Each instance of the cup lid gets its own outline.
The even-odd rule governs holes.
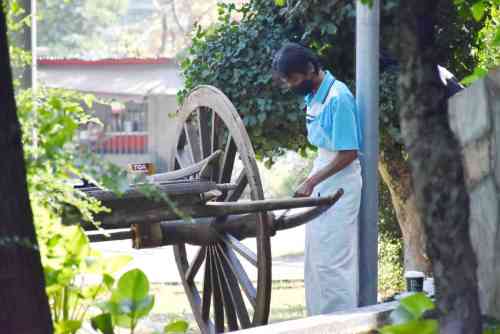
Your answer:
[[[424,278],[425,276],[423,272],[417,271],[406,271],[404,276],[406,277],[404,278]]]

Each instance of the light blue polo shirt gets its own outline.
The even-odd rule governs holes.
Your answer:
[[[358,112],[354,97],[347,86],[343,82],[336,80],[330,72],[326,71],[325,76],[319,88],[314,95],[310,94],[305,97],[305,102],[308,109],[319,103],[322,109],[315,116],[307,115],[306,120],[309,141],[312,145],[332,151],[351,150],[361,150],[362,135]],[[327,102],[327,100],[330,94],[330,98]]]

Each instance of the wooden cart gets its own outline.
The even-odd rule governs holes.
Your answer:
[[[91,241],[100,241],[132,238],[134,248],[155,247],[173,245],[178,270],[195,318],[202,333],[217,333],[266,324],[269,316],[271,291],[271,254],[270,239],[277,231],[301,225],[316,217],[336,202],[342,195],[342,188],[333,196],[318,198],[292,198],[281,200],[265,200],[253,149],[244,125],[233,105],[223,93],[211,86],[200,86],[189,95],[177,115],[178,127],[171,135],[172,141],[169,165],[169,172],[150,176],[149,180],[167,199],[154,199],[138,190],[139,184],[119,198],[113,193],[94,188],[84,188],[85,192],[101,200],[112,212],[97,217],[108,232],[108,237],[101,233],[88,233]],[[272,210],[310,207],[295,214],[287,214],[277,217]],[[186,244],[194,245],[198,248],[194,256],[188,256]],[[246,269],[250,267],[253,275],[249,275]],[[250,276],[257,276],[256,282],[251,280]],[[84,226],[90,230],[93,226]]]

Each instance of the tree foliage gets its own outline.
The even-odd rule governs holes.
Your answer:
[[[246,4],[239,8],[231,4],[219,4],[219,14],[217,24],[205,30],[198,27],[193,37],[192,44],[187,56],[181,63],[183,73],[185,77],[185,88],[180,95],[181,99],[193,88],[200,84],[210,84],[221,88],[236,106],[248,130],[258,157],[270,159],[274,156],[281,153],[284,148],[298,150],[305,147],[304,124],[298,99],[290,93],[284,94],[273,86],[271,63],[274,52],[291,33],[286,26],[278,8],[266,1],[257,0]],[[238,13],[242,18],[238,21],[234,18]]]
[[[208,29],[198,29],[193,37],[193,43],[182,63],[182,70],[185,77],[186,88],[180,95],[181,100],[189,90],[200,84],[210,84],[218,87],[227,94],[243,118],[258,157],[272,163],[274,157],[288,148],[303,153],[308,145],[306,140],[301,102],[273,82],[271,71],[272,54],[286,41],[299,42],[314,49],[320,57],[325,67],[354,90],[355,64],[355,2],[341,0],[337,1],[313,0],[308,1],[294,0],[280,1],[278,6],[269,1],[253,0],[243,7],[220,6],[218,23]],[[380,54],[380,165],[388,177],[382,177],[391,191],[392,203],[397,213],[404,239],[406,265],[426,271],[429,267],[428,258],[425,253],[424,237],[416,209],[408,157],[402,142],[397,92],[400,52],[399,28],[400,24],[399,0],[381,1]],[[473,72],[479,58],[479,52],[473,53],[474,49],[486,51],[480,33],[489,15],[475,19],[469,10],[476,0],[461,0],[464,9],[457,8],[452,2],[441,1],[436,10],[436,62],[450,70],[460,79]],[[391,205],[390,201],[381,200],[382,205]],[[238,21],[236,14],[243,15]]]
[[[478,44],[473,48],[472,52],[478,60],[478,63],[472,74],[463,79],[463,83],[468,84],[486,75],[489,69],[500,66],[500,1],[496,0],[488,1],[477,1],[471,8],[470,6],[471,15],[477,20],[484,20],[484,24],[478,35]]]
[[[80,226],[63,226],[62,221],[67,205],[77,209],[79,218],[95,223],[93,214],[106,210],[101,203],[73,186],[77,179],[84,178],[106,189],[121,192],[129,187],[125,171],[81,149],[75,141],[81,125],[99,121],[83,109],[85,103],[89,109],[95,97],[62,90],[42,88],[37,90],[25,89],[19,86],[16,94],[17,116],[21,124],[27,186],[37,235],[37,244],[16,235],[0,238],[0,247],[14,243],[36,251],[42,261],[46,292],[48,298],[55,334],[76,333],[95,311],[96,303],[110,293],[116,297],[112,300],[119,309],[109,311],[91,323],[95,328],[106,334],[113,333],[115,325],[130,328],[132,332],[140,319],[149,313],[153,304],[151,296],[137,295],[137,287],[149,284],[144,274],[137,270],[129,271],[115,284],[114,274],[130,261],[129,256],[118,256],[106,257],[91,247],[88,239]],[[30,21],[30,17],[22,18],[25,13],[17,0],[7,2],[7,18],[11,35],[19,31]],[[15,64],[22,67],[30,60],[30,53],[13,42],[10,46],[10,53]],[[97,284],[84,284],[86,275],[92,275],[101,279]],[[185,332],[188,323],[178,321],[177,332]],[[119,323],[118,318],[131,321]],[[144,188],[155,195],[154,189]],[[42,303],[35,300],[39,310]],[[166,327],[164,333],[172,332]],[[5,156],[8,161],[13,156]],[[106,324],[105,319],[111,320]]]
[[[189,44],[194,21],[205,27],[215,21],[217,0],[168,0],[146,1],[120,0],[44,0],[38,2],[39,22],[38,37],[41,48],[40,53],[52,57],[65,58],[69,57],[88,58],[142,57],[173,57],[184,49]],[[246,0],[231,0],[224,2],[241,3]]]
[[[102,57],[112,52],[117,53],[121,52],[118,41],[120,34],[113,36],[110,29],[120,23],[120,17],[126,13],[128,0],[73,0],[69,1],[51,0],[38,1],[37,8],[39,17],[37,29],[38,45],[46,48],[47,56],[68,58],[85,56]]]
[[[303,150],[307,147],[304,130],[301,101],[288,92],[282,90],[273,80],[271,70],[272,55],[286,41],[299,42],[316,50],[324,65],[339,79],[353,86],[355,63],[355,7],[353,2],[341,0],[337,1],[313,0],[309,1],[291,0],[281,2],[279,7],[270,1],[253,0],[241,7],[220,4],[218,22],[207,29],[197,28],[194,34],[192,44],[182,62],[182,71],[185,78],[185,89],[180,95],[181,101],[188,91],[200,84],[209,84],[219,87],[228,96],[242,116],[247,127],[258,156],[270,161],[284,149]],[[439,63],[448,68],[460,78],[472,72],[477,62],[477,56],[469,52],[475,47],[480,47],[479,32],[484,23],[484,18],[477,22],[469,15],[463,15],[456,8],[443,2],[438,8],[439,26],[436,30],[436,37],[441,47],[437,52]],[[398,24],[398,0],[384,1],[381,10],[381,64],[383,72],[390,71],[382,81],[381,132],[392,135],[392,140],[381,140],[382,150],[402,150],[394,80],[399,57]],[[463,0],[465,4],[471,5],[473,1]]]

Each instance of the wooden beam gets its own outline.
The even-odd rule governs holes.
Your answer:
[[[205,170],[215,163],[219,158],[222,153],[222,150],[217,150],[206,158],[194,164],[184,168],[178,170],[155,174],[148,177],[148,181],[149,180],[154,183],[159,182],[166,182],[186,178],[193,175],[198,174]]]
[[[189,217],[193,218],[210,217],[222,217],[232,215],[305,207],[322,206],[330,206],[337,201],[342,190],[339,190],[339,192],[333,196],[314,198],[302,198],[280,199],[248,201],[232,202],[213,202],[201,203],[201,200],[185,200],[180,203],[176,203],[176,211],[163,202],[140,201],[130,202],[131,201],[117,203],[120,205],[111,206],[112,212],[96,216],[102,223],[102,228],[125,228],[133,224],[153,223],[177,220]]]

